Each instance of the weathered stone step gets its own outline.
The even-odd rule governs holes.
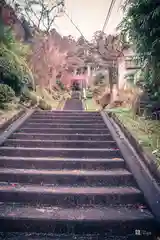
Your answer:
[[[39,169],[62,169],[60,170],[67,169],[81,169],[96,170],[117,169],[124,168],[125,166],[124,160],[120,158],[110,159],[66,159],[42,158],[38,158],[12,157],[0,157],[0,167],[3,168],[23,168],[32,169],[32,168]]]
[[[62,148],[101,148],[106,148],[104,147],[113,148],[117,148],[117,145],[115,141],[86,141],[80,140],[74,141],[76,140],[68,141],[70,140],[65,141],[63,140],[59,141],[45,140],[36,140],[14,139],[8,139],[3,145],[3,146],[22,147],[33,147],[34,145],[35,149],[37,147],[57,148],[55,147]]]
[[[114,236],[108,236],[108,234],[72,234],[74,233],[68,234],[63,234],[45,233],[30,233],[24,232],[26,233],[14,232],[10,232],[6,233],[0,233],[0,239],[7,240],[126,240],[130,239],[128,237],[130,236]],[[137,240],[146,240],[149,238],[145,236],[141,236],[137,238],[139,239]],[[136,240],[135,235],[135,233],[133,233],[133,235],[132,240]],[[152,240],[151,235],[149,239],[150,240]]]
[[[85,116],[83,115],[88,116],[100,116],[100,112],[96,111],[89,111],[91,112],[83,111],[74,111],[76,110],[72,111],[67,110],[69,111],[59,111],[55,110],[57,111],[36,111],[32,114],[35,115],[46,115],[44,116],[53,115],[78,115]]]
[[[94,129],[94,128],[63,128],[33,128],[29,127],[28,129],[27,127],[23,127],[21,128],[16,132],[31,133],[48,133],[52,134],[50,133],[57,134],[94,134],[92,133],[97,134],[104,134],[109,133],[109,130],[106,128],[99,129],[97,128]]]
[[[24,133],[19,132],[12,134],[10,137],[10,139],[15,139],[15,138],[19,139],[34,140],[32,139],[39,140],[53,140],[51,141],[58,140],[70,140],[89,141],[111,141],[113,140],[112,136],[108,133],[109,134],[58,134],[34,133]]]
[[[126,168],[125,163],[119,150],[99,112],[86,113],[82,112],[56,112],[36,111],[4,144],[0,149],[0,230],[3,231],[54,232],[54,234],[75,232],[76,234],[91,233],[101,234],[107,232],[110,236],[132,234],[141,229],[152,232],[156,225],[151,214],[147,208],[143,194],[139,189],[132,175]],[[94,240],[98,240],[97,236]]]
[[[88,124],[84,123],[86,124],[80,123],[77,124],[73,123],[74,124],[70,123],[53,123],[55,122],[51,123],[29,123],[27,122],[23,124],[23,128],[55,128],[53,129],[58,128],[73,128],[71,129],[79,128],[86,129],[84,128],[90,129],[94,128],[103,129],[107,128],[105,124],[106,123],[96,123]]]
[[[3,146],[5,147],[0,147],[0,156],[4,156],[23,157],[52,157],[57,158],[55,157],[62,158],[105,158],[103,159],[110,158],[122,158],[121,154],[119,149],[95,149],[83,148],[85,149],[77,148],[72,149],[70,148],[30,148],[16,147],[18,148],[13,147],[9,147]]]
[[[70,118],[72,119],[60,118],[55,119],[41,118],[35,118],[31,119],[32,118],[28,119],[27,123],[50,123],[48,124],[53,123],[57,123],[62,124],[60,123],[64,124],[62,123],[80,124],[78,123],[82,124],[80,123],[87,124],[94,124],[95,122],[95,120],[93,119],[79,119],[81,120],[74,119]],[[99,123],[105,124],[104,123],[103,119],[97,119],[96,121],[97,125]]]
[[[104,170],[75,170],[52,170],[30,169],[0,168],[0,181],[3,182],[9,181],[13,182],[37,184],[42,184],[40,183],[47,184],[59,185],[86,186],[120,186],[122,185],[131,186],[135,185],[135,181],[133,178],[132,174],[126,170],[122,169],[110,170],[102,171]]]
[[[90,208],[86,209],[82,208],[59,208],[55,207],[47,208],[35,208],[30,206],[18,205],[19,206],[8,204],[0,204],[0,219],[1,223],[0,228],[1,231],[26,231],[26,229],[31,232],[43,232],[66,233],[75,233],[79,234],[88,233],[102,233],[106,232],[111,235],[120,235],[133,234],[136,229],[145,230],[152,233],[155,229],[155,222],[152,215],[149,211],[145,210],[143,212],[138,209],[132,208],[123,208],[119,207],[115,208],[110,207],[102,208]]]
[[[92,115],[92,114],[96,115],[100,115],[100,112],[98,111],[88,111],[90,112],[79,110],[81,111],[76,110],[78,111],[74,110],[62,110],[64,111],[58,110],[54,110],[50,111],[44,110],[37,110],[33,113],[36,114],[38,113],[46,115],[44,114],[54,114],[52,113],[57,114],[72,114],[87,115]]]
[[[84,207],[88,206],[92,207],[100,205],[103,206],[112,206],[118,204],[122,205],[124,204],[138,206],[145,205],[143,195],[137,188],[131,187],[77,187],[72,186],[68,187],[64,186],[63,187],[59,187],[48,185],[50,186],[44,185],[45,186],[35,185],[29,185],[17,183],[12,183],[8,184],[3,182],[0,187],[1,202],[15,202],[19,203],[43,205],[50,204],[54,207],[55,206],[78,207]]]
[[[100,116],[93,117],[91,116],[60,116],[54,115],[56,116],[48,116],[45,118],[42,116],[43,117],[39,116],[31,116],[30,120],[32,121],[37,119],[38,118],[44,120],[42,119],[46,120],[45,119],[52,121],[54,121],[66,119],[68,121],[76,121],[80,120],[84,121],[88,120],[87,121],[91,120],[92,122],[94,119],[94,123],[96,121],[102,121],[102,117]]]
[[[91,119],[96,121],[97,120],[102,120],[102,117],[99,115],[95,116],[89,115],[76,115],[78,114],[72,115],[60,115],[54,114],[56,115],[49,115],[45,118],[50,120],[59,119],[74,120],[89,120]],[[39,115],[35,114],[37,115],[32,115],[30,119],[32,120],[33,118],[33,120],[38,118],[40,119],[44,119],[45,117],[45,115]]]
[[[43,112],[39,113],[34,113],[33,112],[32,117],[40,117],[38,118],[46,116],[46,118],[51,117],[78,117],[82,118],[83,117],[88,118],[86,117],[93,118],[102,118],[100,114],[101,113],[95,113],[97,112],[93,113],[81,112],[82,113],[76,112],[70,112],[72,113],[66,112],[67,113],[63,112],[58,112],[60,113],[56,112],[57,113],[53,112]]]

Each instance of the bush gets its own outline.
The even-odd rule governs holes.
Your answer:
[[[87,92],[87,98],[92,98],[93,96],[93,92],[89,89]]]
[[[30,47],[26,46],[22,43],[16,40],[10,29],[9,32],[5,27],[5,33],[7,31],[6,40],[4,44],[3,38],[0,45],[0,64],[1,78],[1,82],[8,85],[14,90],[16,95],[19,96],[21,95],[21,91],[24,85],[33,87],[34,85],[34,81],[32,73],[28,66],[26,62],[27,58],[26,57],[30,52]]]
[[[56,82],[59,87],[62,91],[65,90],[65,87],[63,83],[59,80],[56,81]]]
[[[22,94],[20,100],[22,102],[26,102],[30,101],[31,102],[31,106],[36,106],[34,105],[38,104],[38,99],[35,93],[28,90],[30,89],[26,88],[25,89]]]
[[[45,110],[52,110],[52,106],[47,103],[46,102],[45,100],[41,99],[39,101],[39,105],[38,105],[40,109]]]
[[[105,75],[103,73],[99,72],[99,74],[98,72],[94,79],[94,84],[95,86],[104,84],[105,80]]]
[[[15,93],[13,89],[7,85],[5,84],[0,84],[0,106],[2,107],[7,103],[12,102],[15,97]]]
[[[16,75],[12,74],[8,75],[3,75],[3,83],[6,84],[11,87],[14,91],[16,95],[16,96],[20,96],[23,86],[22,82],[21,81]]]
[[[34,92],[29,92],[29,97],[31,102],[31,106],[33,106],[37,104],[38,104],[38,99]]]
[[[125,78],[127,82],[133,84],[134,82],[134,77],[135,73],[129,73],[125,75]]]

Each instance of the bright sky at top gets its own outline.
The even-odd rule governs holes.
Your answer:
[[[94,32],[98,30],[102,30],[105,19],[111,2],[111,0],[65,0],[65,4],[67,11],[68,15],[72,18],[73,22],[77,25],[85,37],[89,40],[91,40]],[[56,19],[54,28],[55,27],[59,33],[66,36],[67,35],[71,35],[76,38],[77,38],[81,35],[80,34],[73,25],[68,18],[64,15]],[[115,29],[116,27],[119,23],[122,18],[123,14],[120,6],[122,2],[122,0],[116,0],[115,4],[112,10],[110,18],[105,30],[106,34],[115,33]]]

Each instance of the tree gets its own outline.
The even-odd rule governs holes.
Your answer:
[[[129,40],[136,48],[137,53],[143,65],[145,64],[144,72],[144,76],[145,82],[144,83],[147,90],[150,94],[152,98],[160,99],[160,69],[159,71],[160,65],[160,38],[159,40],[160,32],[160,1],[144,0],[128,0],[124,6],[125,16],[123,20],[119,26],[123,33],[127,33],[129,37]]]
[[[34,81],[32,73],[27,64],[27,60],[26,58],[30,51],[30,50],[29,46],[22,44],[20,41],[16,40],[11,27],[5,25],[3,20],[5,19],[3,18],[0,23],[1,34],[0,39],[0,73],[1,79],[0,77],[1,82],[2,82],[9,85],[14,89],[17,94],[21,91],[22,87],[27,84],[34,85]],[[4,6],[3,11],[6,6],[8,5],[4,5],[7,3],[4,3],[3,8]],[[4,14],[3,17],[5,17]]]
[[[93,36],[92,42],[96,45],[98,46],[99,45],[99,41],[105,39],[106,38],[106,34],[103,32],[99,30],[100,31],[96,31]]]
[[[30,24],[30,25],[39,30],[39,29],[45,31],[45,32],[49,32],[52,29],[55,18],[57,17],[60,12],[63,12],[64,4],[64,0],[10,0],[10,4],[13,6],[17,14],[21,17],[23,16]]]
[[[61,72],[65,71],[66,64],[67,50],[67,49],[62,50],[60,44],[62,43],[60,40],[59,45],[56,41],[56,37],[55,39],[56,34],[52,34],[52,31],[51,33],[45,36],[39,36],[34,40],[32,48],[32,54],[29,61],[36,79],[36,84],[41,86],[42,87],[48,87],[51,89],[56,83],[56,76]]]

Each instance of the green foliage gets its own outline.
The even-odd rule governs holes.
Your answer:
[[[132,79],[130,80],[134,80],[134,73],[127,73],[125,76],[126,79],[128,80]]]
[[[0,107],[3,108],[6,103],[12,102],[15,97],[15,93],[13,89],[7,85],[5,84],[0,84]]]
[[[104,73],[103,75],[100,71],[99,73],[97,73],[96,77],[95,75],[94,84],[95,86],[104,84],[105,80],[105,78]]]
[[[159,91],[160,79],[160,37],[159,39],[160,33],[160,2],[151,0],[127,0],[125,6],[125,16],[123,20],[120,25],[120,29],[122,30],[122,33],[127,34],[129,38],[129,42],[133,44],[136,48],[138,54],[139,54],[141,61],[145,67],[144,72],[145,70],[145,76],[144,81],[146,89],[150,92],[151,96],[155,95],[159,95],[160,89]]]
[[[9,49],[3,44],[1,44],[0,47],[0,65],[1,71],[6,73],[15,75],[19,78],[21,82],[27,84],[31,81],[33,85],[33,76],[31,71],[28,67],[23,57],[20,56],[22,55],[17,55],[14,51]]]
[[[30,48],[22,43],[17,41],[14,36],[11,29],[5,26],[0,21],[0,28],[1,32],[0,37],[0,71],[1,77],[0,81],[10,86],[15,90],[16,94],[20,94],[22,88],[24,84],[27,85],[34,85],[34,81],[32,73],[27,64],[25,58],[26,60],[26,55],[30,53]]]
[[[93,96],[93,92],[89,89],[87,92],[86,96],[88,97],[86,98],[92,98]]]
[[[160,5],[157,1],[147,0],[129,0],[128,2],[127,0],[126,13],[127,13],[122,22],[120,26],[123,32],[128,33],[129,39],[130,41],[134,43],[136,47],[138,52],[142,54],[142,55],[147,54],[155,56],[160,56],[160,51],[159,47],[160,45],[160,41],[158,37],[160,35],[160,31],[159,27],[160,21],[159,16],[160,18]]]
[[[52,106],[45,102],[47,101],[44,101],[46,100],[40,99],[38,107],[43,110],[52,110]]]
[[[28,88],[24,88],[24,89],[21,95],[20,102],[29,102],[30,100],[31,106],[34,106],[38,104],[38,98],[36,94],[35,93],[35,92],[28,91],[30,90]]]
[[[65,87],[63,83],[59,80],[56,81],[56,82],[58,86],[59,86],[61,90],[65,90]]]
[[[134,84],[134,73],[129,73],[125,75],[125,79],[126,79],[128,83],[133,84]]]
[[[21,94],[22,90],[22,83],[18,77],[17,76],[17,75],[10,73],[11,74],[4,73],[3,75],[2,73],[2,79],[1,81],[3,84],[7,84],[9,86],[15,91],[17,97],[18,96]]]
[[[4,25],[1,19],[0,20],[0,43],[1,43],[5,44],[9,49],[10,47],[10,45],[14,42],[14,38],[10,27]]]

